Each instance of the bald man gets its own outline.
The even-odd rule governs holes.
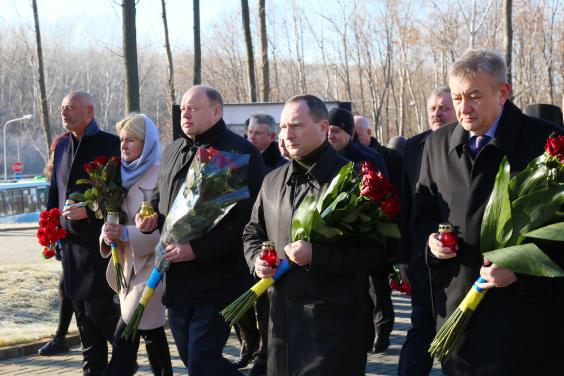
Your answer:
[[[89,94],[81,91],[70,92],[63,100],[60,110],[63,125],[67,132],[63,135],[54,152],[54,163],[47,205],[47,209],[58,208],[62,211],[61,224],[67,231],[67,236],[61,240],[64,287],[64,293],[72,302],[83,348],[83,374],[94,375],[102,375],[107,365],[107,341],[112,342],[112,336],[119,317],[119,307],[112,302],[114,293],[106,281],[107,260],[100,255],[98,242],[103,220],[97,219],[92,211],[87,207],[65,207],[65,201],[72,192],[84,192],[87,186],[76,184],[77,180],[89,178],[82,166],[100,156],[120,156],[119,137],[100,130],[94,118],[94,102]]]
[[[148,219],[136,218],[138,228],[146,233],[161,228],[168,213],[185,180],[194,155],[198,147],[212,147],[218,150],[250,155],[246,182],[250,192],[250,198],[239,202],[210,232],[192,241],[167,244],[165,256],[171,263],[166,275],[166,291],[162,302],[167,306],[170,326],[182,361],[188,369],[188,374],[195,376],[212,375],[242,375],[235,366],[222,356],[222,351],[229,336],[230,328],[219,314],[221,310],[244,292],[251,284],[251,277],[243,255],[243,245],[241,237],[245,225],[249,220],[253,203],[260,188],[264,174],[264,163],[261,154],[250,142],[230,131],[223,120],[223,103],[221,95],[215,88],[198,85],[186,91],[181,100],[181,126],[186,138],[179,138],[167,147],[162,156],[159,179],[151,202],[156,213]]]

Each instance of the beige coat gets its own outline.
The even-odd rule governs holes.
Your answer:
[[[135,227],[135,216],[145,195],[148,201],[154,188],[158,177],[159,166],[155,165],[132,185],[122,205],[122,209],[126,215],[126,221],[129,237],[129,242],[119,242],[120,256],[120,262],[122,266],[128,287],[119,293],[121,313],[122,318],[125,323],[129,322],[137,306],[149,277],[155,264],[155,247],[161,234],[158,230],[150,234],[143,234]],[[164,280],[159,285],[145,310],[139,326],[141,330],[153,329],[163,325],[165,318],[165,308],[161,302],[164,289]],[[116,274],[113,263],[109,261],[106,273],[107,281],[112,289],[117,292]],[[110,247],[105,243],[100,235],[101,253],[103,257],[111,257]]]

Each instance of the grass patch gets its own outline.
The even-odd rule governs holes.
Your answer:
[[[8,267],[0,267],[0,346],[5,346],[28,342],[53,335],[56,329],[58,318],[58,290],[60,267],[58,263],[31,265],[27,264],[13,264]],[[76,325],[71,323],[71,329],[76,332]]]

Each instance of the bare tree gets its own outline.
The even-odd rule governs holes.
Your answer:
[[[125,74],[125,88],[126,92],[125,99],[125,109],[126,113],[136,112],[140,112],[139,80],[137,56],[136,29],[136,0],[123,0],[121,5],[122,7],[122,21],[124,64]]]
[[[298,11],[294,1],[292,1],[292,15],[294,31],[295,50],[297,63],[298,67],[298,74],[300,86],[300,92],[304,93],[307,92],[307,85],[305,69],[304,54],[304,42],[303,38],[304,34],[303,30],[301,14],[304,13]]]
[[[473,49],[476,48],[476,37],[478,32],[482,26],[488,14],[490,8],[494,0],[491,0],[488,2],[486,10],[482,13],[482,17],[478,23],[477,21],[478,13],[477,6],[477,0],[473,0],[472,5],[472,13],[469,18],[464,10],[462,5],[459,0],[457,0],[458,5],[466,24],[465,25],[470,38],[469,47]]]
[[[49,149],[51,142],[51,131],[49,119],[48,103],[47,101],[45,79],[44,75],[43,56],[40,30],[37,4],[36,0],[32,0],[32,4],[34,16],[34,20],[36,41],[36,47],[38,63],[38,73],[37,77],[40,93],[40,113],[46,140],[47,151]]]
[[[245,42],[247,57],[247,74],[248,82],[249,98],[251,102],[257,102],[256,85],[255,73],[254,60],[254,56],[252,44],[252,39],[250,27],[250,20],[249,11],[248,0],[241,0],[242,10],[242,20]]]
[[[161,0],[162,14],[164,31],[165,47],[167,57],[168,69],[168,84],[170,99],[170,106],[176,104],[176,99],[174,81],[174,71],[172,55],[170,46],[167,20],[165,0]]]
[[[547,28],[548,28],[548,33],[543,33],[543,53],[546,64],[546,70],[548,82],[548,99],[550,103],[555,103],[554,86],[554,68],[553,68],[555,56],[554,47],[554,29],[557,22],[556,19],[558,11],[560,8],[560,0],[553,0],[551,6]],[[561,67],[564,66],[560,60]]]
[[[266,17],[265,0],[259,0],[259,19],[260,41],[261,58],[262,72],[262,98],[264,102],[268,102],[270,99],[270,75],[269,71],[268,48],[268,44],[266,22]]]
[[[512,57],[512,44],[513,40],[512,19],[512,0],[504,0],[504,27],[505,25],[504,41],[505,57],[507,65],[507,70],[508,80],[510,84],[512,81],[511,75]]]
[[[201,52],[200,29],[200,13],[199,0],[193,0],[193,15],[194,43],[194,60],[193,83],[195,85],[201,84]]]

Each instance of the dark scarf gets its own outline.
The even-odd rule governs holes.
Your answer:
[[[300,157],[294,157],[291,159],[295,162],[295,166],[299,168],[300,172],[304,173],[310,170],[315,164],[319,158],[323,153],[327,147],[330,147],[329,143],[326,139],[320,146],[308,154],[304,156]]]

